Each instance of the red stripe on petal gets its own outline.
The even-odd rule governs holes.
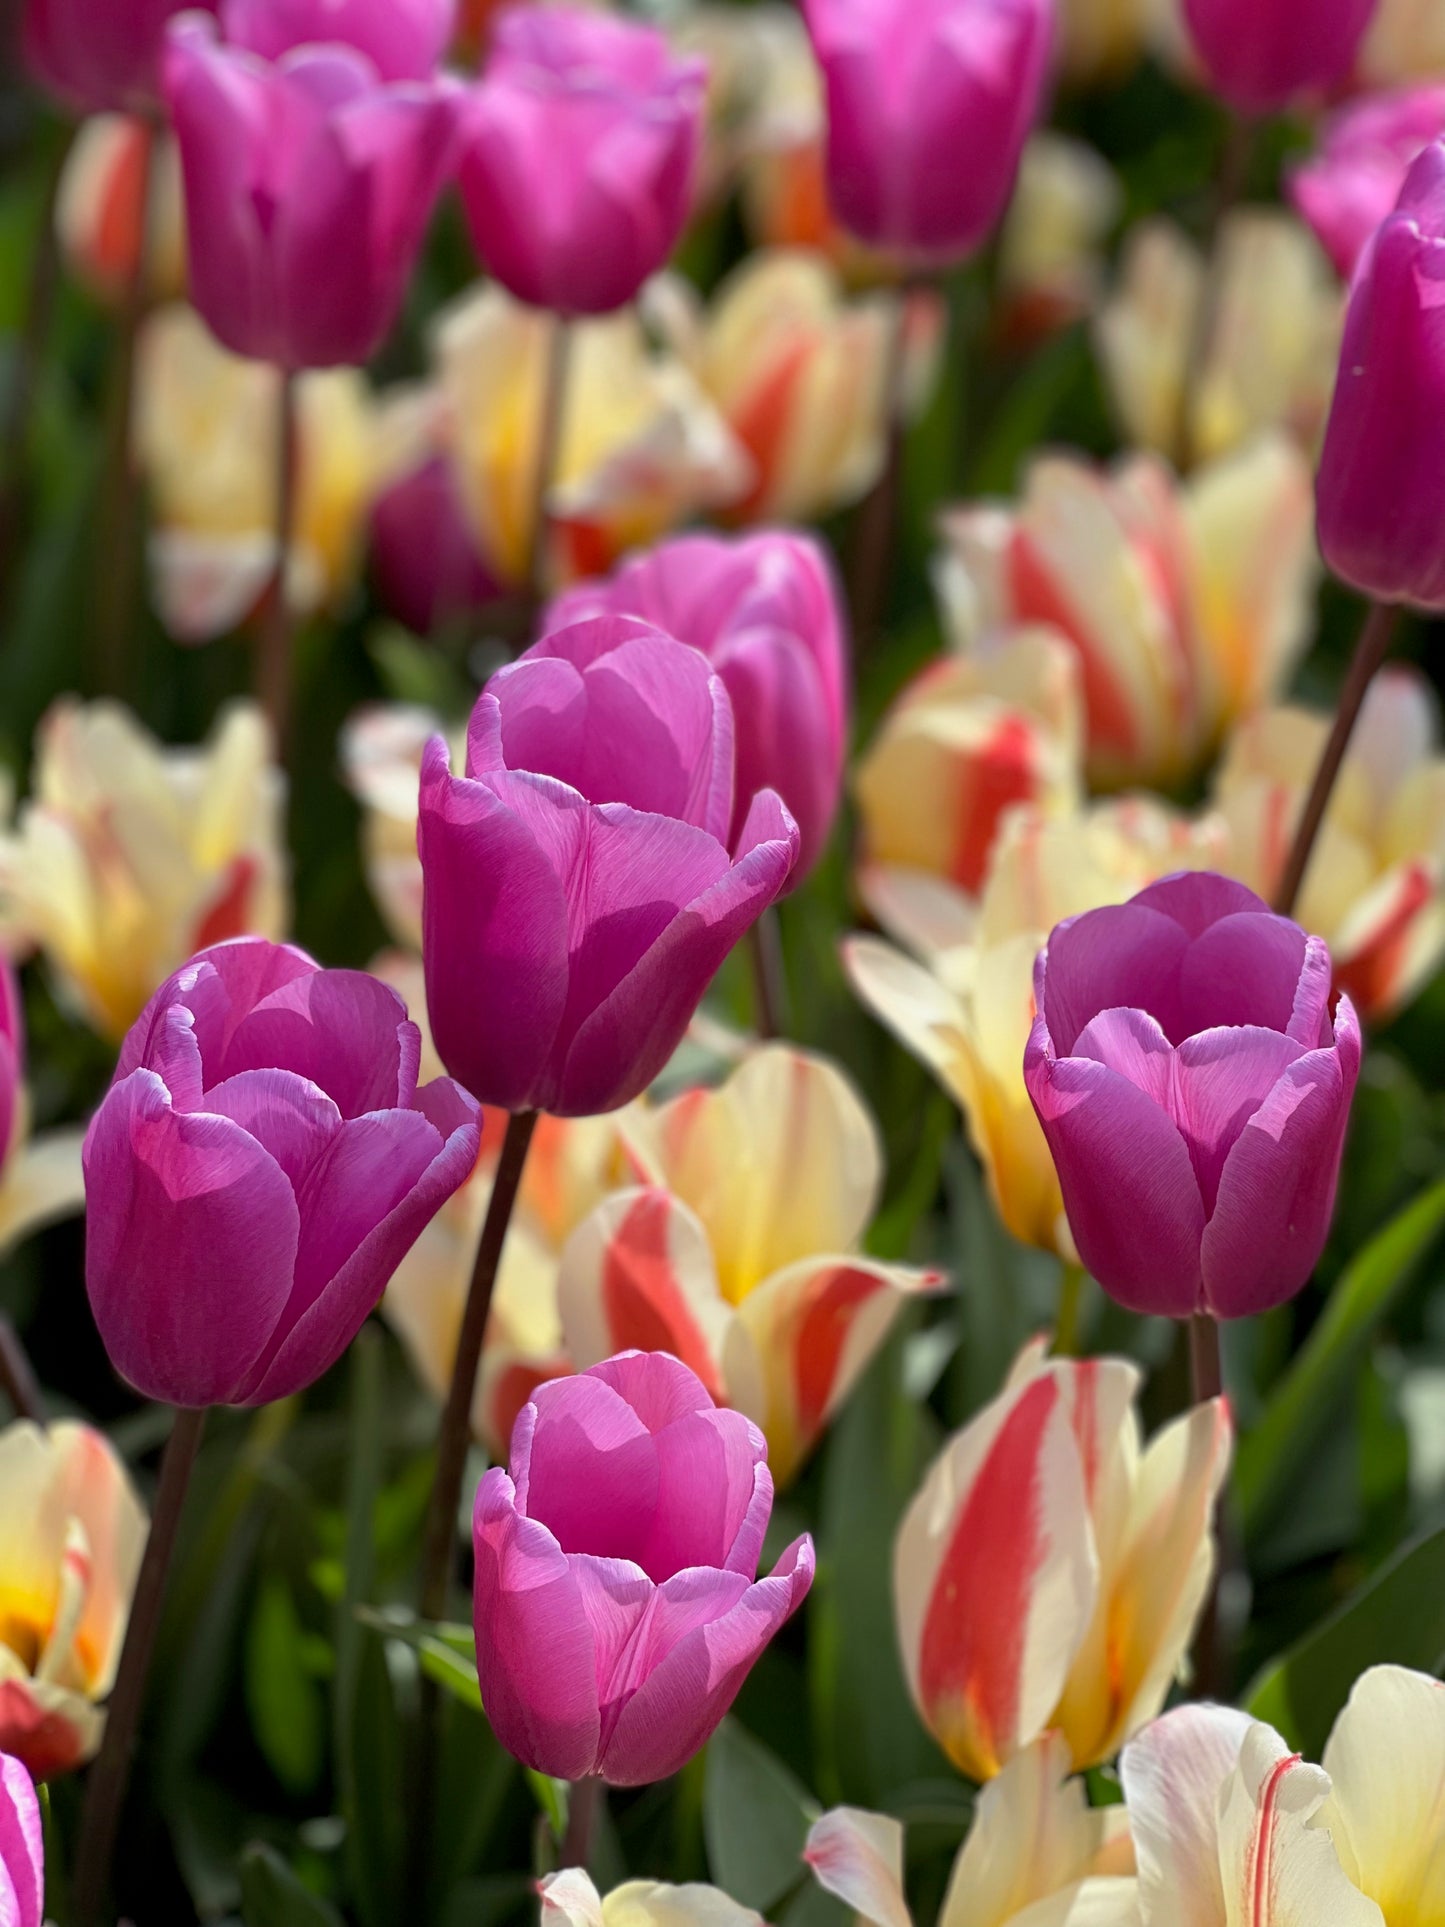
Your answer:
[[[688,1303],[673,1266],[668,1236],[672,1207],[668,1194],[652,1191],[637,1198],[606,1248],[602,1282],[603,1310],[615,1350],[669,1351],[696,1374],[716,1403],[724,1402],[723,1388],[712,1353]]]
[[[823,1423],[857,1308],[884,1287],[875,1276],[848,1267],[819,1275],[810,1286],[795,1331],[794,1373],[800,1426],[804,1440],[811,1440]]]
[[[1281,1786],[1289,1772],[1300,1763],[1300,1755],[1287,1755],[1273,1766],[1261,1790],[1254,1834],[1251,1841],[1246,1876],[1250,1899],[1249,1927],[1269,1927],[1274,1883],[1274,1845]]]
[[[1009,585],[1017,621],[1046,623],[1062,631],[1078,652],[1091,748],[1128,757],[1136,756],[1140,747],[1136,720],[1124,690],[1080,624],[1079,616],[1026,535],[1016,534],[1009,556]]]
[[[1010,807],[1033,800],[1038,787],[1034,750],[1034,732],[1025,717],[1006,716],[990,741],[985,756],[964,772],[965,780],[960,794],[952,879],[963,889],[974,894],[982,888],[1003,814]]]
[[[197,952],[251,933],[252,896],[259,868],[255,858],[240,855],[232,864],[222,891],[209,908],[196,929],[193,948]]]

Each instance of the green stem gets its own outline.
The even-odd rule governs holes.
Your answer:
[[[535,468],[528,552],[524,579],[528,611],[526,642],[533,640],[530,632],[547,598],[550,539],[550,499],[557,480],[563,445],[574,330],[571,318],[561,314],[551,317]]]
[[[296,526],[298,467],[298,396],[297,375],[281,369],[277,416],[275,566],[263,608],[255,663],[256,697],[272,728],[276,753],[283,765],[287,762],[291,735],[293,690],[293,616],[288,592],[291,554]]]
[[[560,1851],[560,1867],[589,1869],[595,1845],[596,1827],[605,1798],[605,1784],[600,1778],[588,1777],[573,1783],[570,1790],[567,1825]]]
[[[1087,1276],[1085,1269],[1081,1264],[1066,1262],[1063,1267],[1053,1355],[1066,1358],[1079,1356],[1081,1347],[1081,1328],[1083,1297]]]

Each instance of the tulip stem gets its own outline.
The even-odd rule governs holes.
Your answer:
[[[1053,1351],[1055,1356],[1063,1358],[1077,1357],[1080,1353],[1083,1294],[1087,1273],[1082,1265],[1065,1262],[1061,1278],[1058,1314]]]
[[[854,529],[851,594],[854,659],[861,660],[871,649],[886,618],[888,590],[898,533],[907,409],[908,319],[913,283],[905,282],[895,292],[884,376],[883,404],[886,453],[881,475],[859,510]]]
[[[1194,1404],[1201,1405],[1221,1396],[1223,1392],[1222,1353],[1218,1321],[1206,1314],[1197,1314],[1191,1319],[1189,1330],[1191,1374]]]
[[[748,932],[747,945],[752,968],[754,1029],[761,1041],[768,1042],[786,1035],[789,1029],[790,1001],[779,919],[775,905],[768,908]]]
[[[102,1927],[104,1902],[110,1881],[115,1842],[128,1787],[137,1733],[179,1525],[207,1417],[206,1410],[180,1409],[164,1451],[151,1526],[137,1582],[115,1685],[108,1704],[104,1740],[89,1774],[74,1881],[74,1917],[77,1927]]]
[[[1294,912],[1327,808],[1371,684],[1389,654],[1398,614],[1396,607],[1379,603],[1373,605],[1361,630],[1329,738],[1324,751],[1275,898],[1274,907],[1280,915],[1291,916]]]
[[[1203,277],[1194,322],[1188,333],[1180,384],[1176,438],[1179,469],[1189,468],[1197,452],[1193,407],[1220,321],[1224,292],[1224,273],[1219,254],[1224,227],[1247,191],[1258,135],[1258,123],[1238,114],[1231,118],[1213,187],[1204,235]]]
[[[533,497],[525,580],[527,607],[526,641],[532,642],[531,632],[547,597],[550,542],[550,499],[557,480],[562,451],[574,334],[571,318],[558,314],[551,318],[533,485]]]
[[[580,1868],[585,1871],[589,1868],[595,1842],[596,1825],[605,1797],[605,1784],[599,1777],[588,1777],[572,1783],[569,1796],[567,1824],[560,1848],[560,1869]]]
[[[279,370],[275,491],[276,513],[275,532],[276,554],[272,578],[265,597],[255,661],[256,697],[272,729],[277,756],[284,765],[287,759],[291,729],[293,620],[288,588],[289,567],[296,522],[298,469],[297,426],[298,377],[290,370]]]
[[[13,366],[0,429],[0,609],[7,601],[10,577],[17,556],[31,432],[42,361],[49,340],[59,273],[59,247],[56,223],[59,188],[73,137],[69,135],[52,160],[40,214],[40,222],[32,253],[21,332],[16,343]]]
[[[97,684],[104,693],[125,694],[136,613],[136,567],[138,547],[133,439],[138,338],[147,303],[158,125],[146,122],[141,149],[141,232],[121,308],[111,373],[98,537],[98,604],[95,623]]]
[[[5,1314],[0,1314],[0,1390],[4,1391],[17,1417],[42,1426],[48,1421],[44,1398],[29,1358],[11,1320]]]

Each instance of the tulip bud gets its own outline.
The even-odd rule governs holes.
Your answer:
[[[114,1684],[147,1532],[147,1521],[122,1462],[108,1440],[89,1427],[66,1421],[45,1430],[23,1421],[0,1432],[0,1512],[6,1523],[0,1554],[0,1595],[6,1602],[0,1621],[0,1752],[16,1756],[35,1778],[48,1778],[79,1767],[97,1752],[104,1728],[102,1706]],[[0,1919],[9,1927],[4,1885],[0,1877]],[[0,1865],[4,1865],[5,1829],[0,1819]]]
[[[514,1427],[509,1474],[495,1467],[480,1482],[474,1514],[476,1644],[483,1705],[500,1742],[532,1769],[570,1780],[599,1775],[614,1785],[642,1785],[677,1772],[710,1737],[769,1640],[798,1607],[812,1583],[815,1553],[807,1534],[791,1544],[768,1579],[753,1579],[774,1499],[763,1435],[740,1414],[718,1410],[695,1374],[666,1353],[626,1352],[581,1375],[540,1386]]]
[[[709,983],[733,946],[783,889],[798,855],[799,831],[774,791],[753,796],[734,843],[734,718],[722,680],[697,652],[639,621],[609,617],[561,629],[491,679],[471,716],[464,778],[452,777],[445,740],[430,743],[422,768],[419,845],[425,880],[424,937],[428,1009],[441,1060],[490,1106],[581,1117],[617,1109],[644,1091],[677,1047]]]
[[[824,76],[828,108],[828,181],[833,210],[846,228],[866,244],[918,265],[947,265],[974,252],[999,222],[1011,194],[1023,146],[1035,122],[1047,68],[1054,18],[1051,0],[829,0],[804,0],[804,14]]]
[[[1036,1018],[1025,1056],[1025,1081],[1056,1165],[1073,1235],[1083,1262],[1110,1294],[1136,1312],[1186,1318],[1199,1313],[1234,1319],[1270,1309],[1296,1295],[1314,1271],[1330,1226],[1345,1133],[1362,1053],[1358,1019],[1347,995],[1332,1009],[1329,949],[1238,883],[1208,873],[1167,877],[1123,905],[1097,910],[1057,925],[1038,960],[1035,975]]]
[[[1292,172],[1289,187],[1291,201],[1322,242],[1340,273],[1350,279],[1373,234],[1395,209],[1412,164],[1429,144],[1445,134],[1445,83],[1404,89],[1365,98],[1340,110],[1326,122],[1316,154]]]
[[[1182,0],[1185,19],[1212,88],[1236,111],[1250,116],[1278,112],[1303,96],[1328,92],[1348,79],[1379,0]]]
[[[636,616],[697,649],[711,661],[731,699],[736,731],[737,777],[730,841],[739,837],[754,794],[775,789],[800,828],[801,852],[792,883],[798,884],[820,856],[837,812],[849,718],[849,672],[844,613],[830,562],[821,545],[808,536],[771,531],[733,541],[705,536],[679,538],[626,565],[610,583],[584,583],[553,605],[545,626],[552,630],[592,616]]]
[[[1318,529],[1321,548],[1330,568],[1348,584],[1381,601],[1400,602],[1431,610],[1445,608],[1445,338],[1441,333],[1439,294],[1445,272],[1445,141],[1425,149],[1410,171],[1396,211],[1381,226],[1359,267],[1350,301],[1339,374],[1318,477]]]
[[[84,112],[153,112],[158,104],[162,47],[169,20],[182,11],[215,14],[218,0],[107,0],[99,7],[91,0],[26,0],[23,27],[25,58],[36,78],[56,95]]]
[[[44,1832],[39,1802],[28,1772],[18,1760],[0,1754],[0,1911],[9,1927],[42,1927],[45,1911]]]
[[[300,45],[331,43],[353,47],[370,58],[383,82],[422,81],[432,78],[450,45],[456,25],[456,0],[222,0],[221,18],[227,40],[273,62]]]
[[[186,196],[192,297],[217,339],[237,353],[294,370],[365,363],[394,323],[436,199],[453,163],[454,100],[442,85],[384,84],[372,60],[346,45],[302,46],[273,65],[242,49],[220,45],[212,23],[185,19],[171,29],[165,52],[165,92],[180,149]]]
[[[87,1285],[96,1322],[116,1370],[146,1396],[185,1406],[264,1403],[302,1390],[335,1363],[379,1300],[392,1271],[443,1202],[464,1182],[476,1160],[480,1136],[477,1107],[466,1093],[445,1080],[417,1090],[420,1035],[395,993],[361,972],[323,971],[301,951],[252,939],[219,946],[196,957],[159,990],[123,1045],[115,1079],[86,1137]]]
[[[486,75],[466,106],[460,185],[477,248],[491,273],[519,300],[566,315],[601,315],[625,305],[669,258],[690,211],[701,138],[705,68],[697,61],[676,59],[657,31],[578,8],[517,8],[500,19]]]

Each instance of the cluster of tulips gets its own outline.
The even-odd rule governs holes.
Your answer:
[[[88,1308],[114,1374],[173,1417],[149,1519],[117,1444],[76,1417],[49,1423],[18,1336],[0,1320],[0,1380],[16,1419],[0,1436],[0,1927],[42,1927],[47,1833],[37,1786],[85,1770],[85,1806],[48,1904],[81,1927],[116,1919],[115,1857],[174,1549],[209,1412],[294,1402],[334,1369],[379,1310],[440,1410],[408,1636],[447,1648],[502,1746],[566,1802],[538,1889],[547,1927],[762,1927],[756,1911],[713,1887],[636,1881],[598,1893],[600,1789],[648,1786],[688,1768],[813,1585],[818,1556],[787,1489],[889,1342],[952,1293],[936,1250],[871,1236],[885,1182],[883,1133],[850,1075],[788,1036],[811,985],[779,935],[839,857],[851,784],[854,932],[828,931],[853,991],[956,1101],[1001,1225],[1059,1263],[1058,1316],[941,1451],[896,1525],[891,1582],[898,1657],[919,1720],[978,1793],[941,1908],[949,1927],[1436,1927],[1445,1917],[1445,1686],[1391,1662],[1362,1668],[1317,1766],[1269,1724],[1207,1697],[1230,1629],[1228,1475],[1252,1392],[1226,1385],[1219,1328],[1285,1307],[1311,1284],[1328,1240],[1368,1034],[1437,980],[1445,953],[1445,763],[1426,677],[1392,655],[1402,625],[1445,610],[1445,46],[1432,11],[1397,0],[806,0],[793,10],[517,4],[459,11],[453,0],[25,0],[31,77],[82,122],[60,180],[57,244],[118,315],[120,488],[147,483],[153,601],[175,641],[249,635],[256,698],[227,708],[204,748],[164,749],[117,700],[59,700],[38,732],[29,796],[0,828],[0,1239],[6,1249],[83,1207]],[[855,687],[886,661],[906,441],[957,348],[948,294],[987,251],[1002,354],[1087,331],[1129,452],[1032,454],[1013,496],[943,507],[934,575],[947,651],[889,689],[855,758]],[[286,768],[298,758],[297,631],[353,598],[365,550],[377,601],[427,649],[491,663],[466,721],[395,703],[359,711],[332,752],[362,812],[365,871],[392,942],[367,971],[327,967],[291,943]],[[1040,128],[1056,88],[1125,70],[1144,50],[1221,104],[1245,175],[1271,123],[1331,106],[1284,182],[1293,213],[1247,208],[1227,155],[1207,247],[1155,220],[1106,260],[1121,184],[1083,143]],[[35,960],[61,1012],[119,1053],[88,1126],[33,1131],[20,970]],[[803,1858],[820,1888],[878,1927],[909,1927],[902,1819],[842,1805],[814,1815]],[[438,204],[454,193],[485,276],[432,329],[426,378],[375,390],[366,377],[418,295]],[[1086,1278],[1123,1311],[1182,1325],[1193,1396],[1146,1440],[1139,1364],[1079,1354]],[[1313,639],[1320,565],[1368,606],[1335,710],[1284,701]],[[754,251],[709,302],[669,264],[696,221],[737,191]],[[429,1672],[416,1688],[411,1854],[424,1887],[443,1689]],[[752,1030],[727,1022],[713,991],[736,951],[754,966]],[[815,521],[857,507],[844,542],[852,599]],[[448,1624],[467,1561],[476,1662]]]

